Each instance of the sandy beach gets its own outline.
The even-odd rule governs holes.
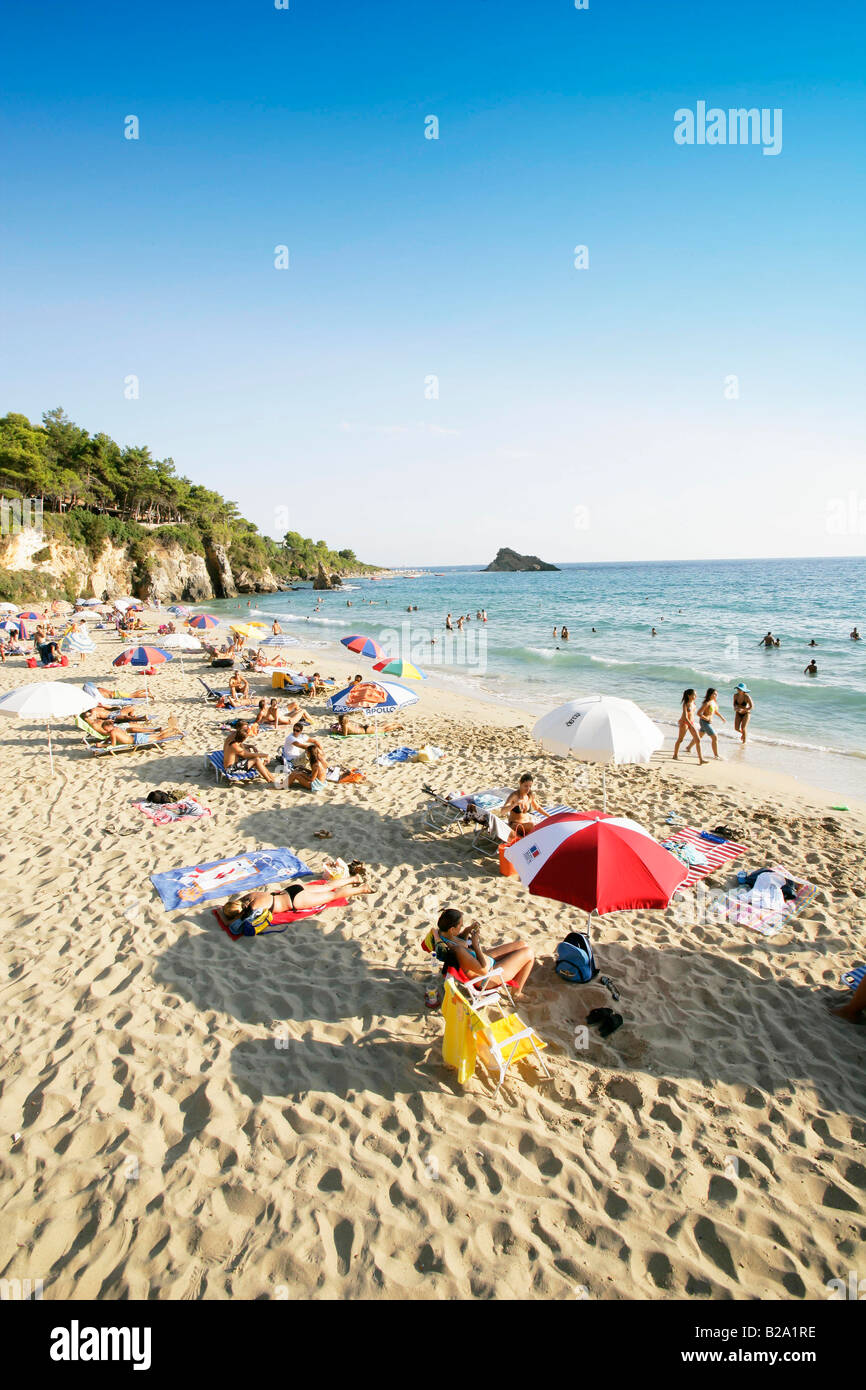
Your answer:
[[[865,1030],[833,1020],[825,1007],[843,972],[863,962],[866,808],[786,778],[735,764],[671,763],[668,748],[649,766],[610,770],[607,809],[632,817],[663,840],[674,812],[695,828],[738,827],[750,853],[707,885],[726,886],[738,870],[777,863],[818,890],[777,937],[700,919],[694,893],[667,911],[612,914],[593,928],[598,962],[620,991],[624,1026],[605,1042],[591,1029],[584,1049],[574,1033],[594,1006],[611,1003],[602,985],[567,986],[551,970],[556,943],[585,919],[573,909],[531,895],[465,836],[424,825],[425,783],[444,794],[510,784],[529,769],[545,801],[587,809],[601,804],[601,772],[540,754],[523,713],[431,687],[384,746],[432,743],[446,752],[436,764],[375,767],[373,739],[325,745],[330,758],[365,769],[366,782],[332,787],[323,794],[215,785],[202,756],[221,745],[220,714],[200,698],[201,657],[161,668],[152,683],[157,719],[173,714],[188,736],[164,753],[92,758],[71,725],[55,731],[56,776],[49,776],[44,727],[0,721],[6,803],[0,884],[5,925],[0,1120],[0,1278],[43,1279],[44,1298],[359,1298],[819,1299],[856,1264],[866,1232]],[[442,1019],[423,1008],[429,965],[420,938],[448,905],[479,919],[489,942],[525,936],[539,958],[519,1010],[548,1045],[549,1081],[524,1063],[496,1097],[482,1067],[464,1088],[441,1063]],[[376,891],[269,937],[232,943],[208,910],[165,912],[149,874],[265,846],[288,846],[316,870],[327,855],[364,860]],[[97,653],[65,670],[28,671],[20,659],[0,667],[0,693],[36,679],[101,680],[134,690],[138,675],[110,668],[120,645],[111,633],[93,632]],[[154,787],[194,791],[214,813],[210,819],[155,827],[131,803]],[[299,647],[291,663],[343,677],[358,669],[355,657]],[[323,703],[307,704],[317,732],[330,722]],[[256,739],[272,755],[283,739],[273,731]],[[250,677],[255,694],[271,693],[268,678]]]

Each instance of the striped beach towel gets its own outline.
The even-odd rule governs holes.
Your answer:
[[[690,827],[680,827],[669,837],[672,842],[691,845],[706,859],[706,864],[688,866],[687,877],[675,892],[682,892],[713,873],[725,864],[747,853],[747,847],[732,841],[724,841],[717,843],[703,838],[700,832]]]
[[[861,965],[842,975],[842,981],[852,992],[856,989],[866,975],[866,965]]]

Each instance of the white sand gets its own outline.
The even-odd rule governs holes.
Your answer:
[[[5,792],[1,882],[4,934],[0,1277],[44,1279],[44,1297],[356,1297],[825,1298],[825,1282],[856,1267],[866,1230],[863,1095],[866,1031],[830,1019],[823,1002],[843,970],[863,961],[864,806],[832,814],[826,795],[740,766],[685,763],[611,771],[608,808],[634,816],[662,839],[672,809],[696,826],[739,825],[752,848],[744,866],[778,861],[820,890],[783,933],[769,941],[743,928],[691,922],[682,908],[602,918],[593,933],[601,966],[618,984],[625,1025],[605,1043],[590,1029],[588,1051],[575,1050],[574,1030],[593,1006],[612,1002],[601,986],[570,987],[552,975],[554,945],[583,919],[574,910],[531,896],[459,835],[424,833],[425,781],[445,793],[510,782],[529,768],[548,802],[598,805],[601,773],[576,793],[577,766],[540,756],[529,738],[526,716],[425,687],[406,734],[387,736],[385,744],[437,742],[448,755],[432,767],[373,768],[373,740],[326,745],[335,760],[365,765],[369,782],[332,788],[320,798],[262,787],[216,788],[202,767],[203,751],[220,746],[219,715],[198,699],[197,657],[156,675],[157,715],[173,712],[189,737],[167,753],[92,759],[72,729],[58,734],[57,776],[50,780],[42,729],[0,722]],[[494,1103],[483,1069],[462,1089],[441,1063],[441,1019],[422,1008],[428,969],[419,938],[448,904],[480,918],[488,941],[526,935],[539,957],[520,1009],[549,1045],[550,1082],[525,1065]],[[233,944],[216,927],[208,909],[166,914],[148,881],[151,872],[283,843],[315,867],[330,853],[368,863],[376,893],[264,939]],[[194,788],[216,813],[210,820],[156,829],[129,802],[154,786]],[[118,643],[97,633],[98,651],[79,671],[29,672],[17,661],[0,668],[0,691],[32,679],[105,677]],[[343,676],[354,659],[301,651],[291,656]],[[311,706],[317,729],[328,722],[322,706]],[[270,753],[279,743],[274,733],[257,737]]]

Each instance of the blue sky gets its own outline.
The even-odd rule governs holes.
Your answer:
[[[717,7],[595,0],[582,12],[570,0],[291,1],[287,12],[264,0],[38,7],[10,0],[4,18],[2,349],[1,407],[32,416],[60,403],[78,423],[174,458],[179,470],[228,494],[268,533],[291,527],[385,564],[486,562],[503,543],[559,561],[865,552],[863,227],[866,223],[863,7],[736,2]],[[783,109],[783,152],[774,158],[755,147],[677,147],[674,111],[697,104]],[[140,140],[123,139],[124,117],[139,117]],[[274,269],[274,247],[289,246],[290,269]],[[589,246],[589,269],[573,268],[575,245]],[[140,399],[124,399],[124,379],[139,377]],[[439,140],[424,139],[426,116],[439,117]],[[439,378],[438,400],[424,395],[431,374]]]

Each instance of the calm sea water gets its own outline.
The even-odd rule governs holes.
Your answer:
[[[821,759],[819,784],[866,797],[866,643],[849,640],[852,626],[866,631],[866,559],[843,559],[570,565],[553,574],[495,574],[464,566],[380,581],[353,581],[353,588],[320,596],[310,589],[252,598],[252,607],[264,617],[278,613],[286,629],[305,639],[336,641],[348,632],[366,632],[417,663],[437,681],[466,684],[477,695],[539,711],[586,693],[612,693],[632,698],[662,724],[676,719],[683,688],[717,686],[730,735],[732,690],[739,680],[748,684],[755,705],[746,757],[813,781]],[[447,612],[472,615],[463,637],[448,638],[443,623]],[[212,605],[213,611],[248,611],[245,599]],[[768,629],[781,639],[781,648],[766,650],[758,643]],[[723,739],[725,756],[743,756],[733,739]],[[551,635],[565,623],[571,635],[566,644]],[[802,674],[813,655],[820,673],[814,678]],[[475,618],[479,608],[488,611],[486,625]],[[341,652],[340,672],[353,661]]]

